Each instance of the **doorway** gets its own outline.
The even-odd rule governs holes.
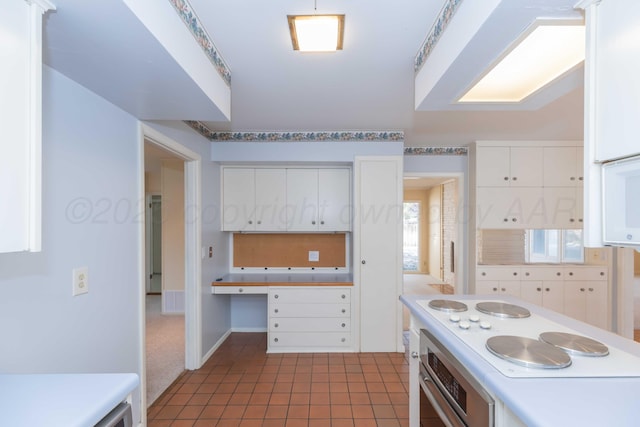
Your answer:
[[[148,282],[146,287],[147,295],[160,295],[162,290],[162,210],[161,194],[148,194],[146,197],[146,206],[147,212],[146,219],[147,223],[146,238],[147,269],[146,274]],[[149,158],[145,151],[145,173],[150,173],[146,163]]]
[[[181,243],[172,247],[181,247],[181,254],[170,257],[182,262],[181,276],[184,284],[183,299],[183,324],[180,328],[184,341],[179,350],[183,360],[180,370],[201,368],[202,361],[200,292],[202,285],[200,255],[201,218],[199,214],[201,207],[201,156],[147,125],[141,122],[139,150],[140,166],[140,192],[142,200],[145,200],[145,189],[149,190],[152,184],[145,172],[145,148],[158,150],[180,166],[181,179],[176,186],[182,189],[183,197],[181,201],[174,203],[175,210],[182,213],[180,229],[183,237]],[[149,225],[145,218],[145,226],[140,228],[140,289],[141,293],[139,325],[140,335],[140,368],[141,407],[145,409],[149,406],[147,400],[147,324],[146,320],[147,306],[146,300],[148,259],[146,245],[146,232]],[[166,250],[168,246],[163,244],[162,252],[164,260],[161,264],[162,287],[166,288],[168,268]],[[161,196],[162,223],[167,222],[166,208],[171,205],[167,197]],[[142,410],[141,424],[146,425],[146,411]],[[162,240],[167,237],[167,233],[163,233]]]

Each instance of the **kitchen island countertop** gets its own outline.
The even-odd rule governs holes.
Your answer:
[[[502,374],[455,336],[451,334],[433,317],[417,303],[417,301],[438,298],[443,295],[404,295],[399,298],[409,309],[412,315],[452,352],[455,356],[496,398],[500,400],[529,427],[541,426],[612,426],[621,427],[638,425],[640,418],[640,406],[637,399],[640,394],[640,377],[600,378],[510,378]],[[611,346],[640,357],[640,344],[612,333],[512,297],[501,295],[500,300],[526,307],[532,312],[546,317]],[[478,299],[478,295],[449,295],[450,299],[462,301]]]
[[[104,373],[106,374],[0,374],[0,425],[19,427],[45,426],[50,427],[89,427],[95,425],[130,394],[140,384],[137,374]]]

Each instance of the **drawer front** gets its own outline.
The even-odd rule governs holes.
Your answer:
[[[350,331],[350,319],[330,318],[278,318],[269,320],[269,331],[274,332],[278,331],[289,332],[302,332],[306,331],[311,332],[331,332]]]
[[[268,286],[213,286],[213,293],[216,294],[268,294]]]
[[[562,280],[564,273],[563,267],[546,267],[530,266],[526,266],[521,268],[521,272],[522,271],[520,279],[523,280],[536,280],[534,281],[543,280]]]
[[[270,317],[278,318],[283,317],[329,317],[333,318],[342,317],[350,317],[350,304],[284,304],[274,303],[270,308]]]
[[[476,280],[521,280],[521,271],[520,267],[492,267],[477,267],[477,273]]]
[[[564,272],[564,280],[607,280],[608,276],[608,269],[605,267],[565,267]]]
[[[288,304],[311,303],[321,304],[344,303],[350,303],[350,289],[336,288],[325,289],[310,288],[271,288],[269,291],[269,304]]]
[[[344,333],[338,332],[317,332],[313,333],[307,332],[277,332],[269,333],[269,348],[281,348],[288,347],[303,348],[342,347],[347,347],[351,346],[351,333],[346,331]]]

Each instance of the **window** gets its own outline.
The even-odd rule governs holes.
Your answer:
[[[419,271],[419,231],[420,203],[418,202],[405,202],[403,205],[403,271]]]
[[[527,231],[527,262],[534,263],[580,263],[584,262],[584,252],[582,236],[582,230],[553,230],[537,229]]]

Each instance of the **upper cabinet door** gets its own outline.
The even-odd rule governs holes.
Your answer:
[[[255,169],[255,230],[260,231],[285,231],[287,226],[286,197],[286,169]]]
[[[256,230],[255,215],[255,171],[251,168],[225,168],[223,171],[223,199],[222,214],[223,224],[222,229],[226,231],[237,231]]]
[[[518,187],[541,187],[543,184],[543,151],[542,147],[510,147],[511,186]]]
[[[322,231],[350,231],[351,217],[351,190],[350,169],[318,169],[318,216],[319,220],[318,229]]]
[[[318,229],[318,169],[287,169],[286,185],[287,205],[287,216],[288,230],[293,231],[314,231]]]
[[[544,187],[569,187],[582,185],[583,181],[583,147],[544,147]]]
[[[510,186],[511,173],[510,170],[510,151],[509,147],[478,147],[477,152],[476,165],[476,183],[478,187],[506,187]]]
[[[492,147],[479,147],[477,151],[477,163],[476,178],[478,187],[541,187],[543,182],[543,153],[541,147]]]

